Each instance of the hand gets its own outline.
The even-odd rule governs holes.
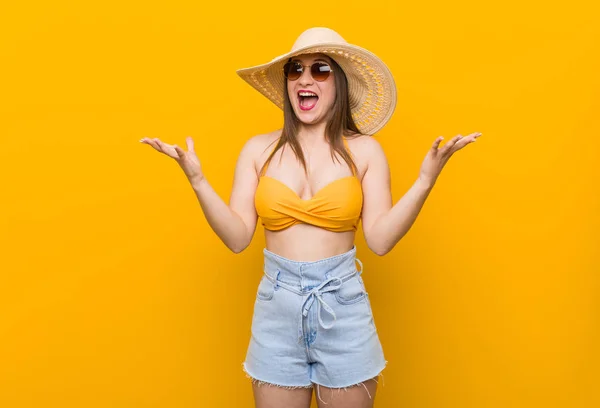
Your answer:
[[[438,150],[438,147],[443,138],[442,136],[438,137],[434,142],[432,147],[427,154],[421,167],[419,178],[430,185],[434,184],[444,166],[450,158],[452,154],[461,149],[468,144],[474,142],[481,135],[480,131],[466,136],[458,135],[446,143],[442,148]]]
[[[190,182],[203,180],[204,176],[202,171],[200,162],[194,150],[194,143],[192,138],[188,136],[186,140],[188,150],[187,152],[177,145],[171,145],[163,142],[157,138],[142,138],[140,142],[148,144],[158,151],[163,153],[172,158],[175,159],[184,172]]]

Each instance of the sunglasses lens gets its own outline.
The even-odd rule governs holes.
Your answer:
[[[315,80],[320,82],[324,81],[329,77],[331,70],[330,66],[328,64],[320,62],[315,62],[311,67],[311,72],[312,76]]]
[[[302,65],[297,62],[287,62],[284,66],[284,75],[287,79],[292,81],[296,80],[301,77],[302,71]]]

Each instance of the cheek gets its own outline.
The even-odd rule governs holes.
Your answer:
[[[334,102],[336,97],[336,91],[335,86],[333,83],[324,90],[323,95],[325,98],[329,106],[333,105]]]

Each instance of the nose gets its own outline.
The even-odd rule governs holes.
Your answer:
[[[300,78],[298,80],[300,85],[309,85],[313,83],[313,79],[310,71],[310,67],[304,67],[303,71]]]

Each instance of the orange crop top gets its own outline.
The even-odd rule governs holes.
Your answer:
[[[322,188],[311,198],[307,200],[301,199],[296,192],[282,182],[274,178],[264,175],[269,163],[266,163],[260,175],[255,197],[255,208],[264,228],[273,231],[278,231],[300,223],[305,223],[336,232],[355,231],[361,215],[363,200],[361,183],[353,168],[353,175],[337,179]],[[344,138],[345,147],[348,151],[347,143]]]

